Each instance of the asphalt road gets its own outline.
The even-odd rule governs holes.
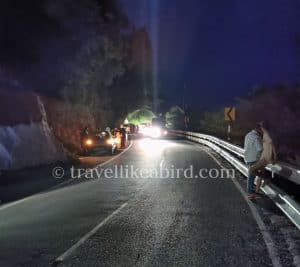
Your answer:
[[[53,265],[64,266],[272,266],[263,237],[246,202],[231,179],[184,178],[182,173],[179,178],[146,178],[149,170],[156,172],[161,169],[187,169],[193,166],[195,173],[202,168],[219,170],[220,166],[204,151],[195,146],[183,141],[169,140],[137,140],[128,151],[99,169],[110,169],[120,177],[120,166],[128,170],[130,176],[131,168],[146,170],[131,178],[111,178],[111,172],[107,172],[107,178],[94,179],[81,177],[67,186],[43,193],[5,208],[0,206],[0,266],[49,266]],[[55,261],[62,255],[63,262]],[[128,174],[122,172],[123,177]],[[79,239],[82,244],[78,245]]]

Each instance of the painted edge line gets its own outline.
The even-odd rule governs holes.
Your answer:
[[[90,231],[82,237],[72,246],[62,254],[58,257],[56,259],[53,264],[56,265],[64,261],[74,252],[82,245],[91,237],[114,216],[116,215],[129,204],[127,202],[123,204],[117,209],[108,216],[103,220],[96,226]]]
[[[253,203],[248,199],[246,194],[239,183],[234,179],[231,179],[234,184],[241,194],[248,205],[253,216],[262,234],[263,238],[268,250],[270,258],[274,267],[282,267],[280,260],[278,256],[277,257],[278,253],[273,240],[269,232],[268,231],[266,226]],[[197,147],[209,155],[221,168],[226,169],[223,165],[213,154],[208,151],[205,150],[198,145]]]
[[[49,188],[43,191],[15,201],[11,202],[6,204],[0,205],[0,211],[4,210],[13,206],[20,204],[24,202],[35,198],[45,193],[51,191],[49,190],[54,190],[59,188],[72,182],[73,180],[74,179],[70,179],[66,181],[64,181],[64,182]],[[130,144],[125,150],[124,150],[120,153],[114,156],[110,159],[100,164],[95,166],[94,168],[98,168],[104,166],[109,163],[118,158],[125,153],[132,147],[133,143],[132,140]]]
[[[99,168],[106,165],[107,164],[115,160],[125,153],[132,147],[133,143],[134,142],[130,142],[130,145],[120,153],[115,155],[111,158],[106,161],[99,164],[92,168]],[[68,184],[74,181],[74,179],[70,178],[72,179],[67,180],[60,184],[54,186],[46,190],[52,190]],[[77,178],[80,178],[86,174],[86,172],[82,174]]]

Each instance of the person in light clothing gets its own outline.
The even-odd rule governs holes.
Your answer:
[[[264,174],[265,167],[269,164],[273,164],[277,160],[277,156],[275,147],[273,143],[273,141],[267,129],[267,125],[265,123],[261,123],[261,127],[263,134],[263,150],[261,155],[259,161],[252,165],[249,170],[250,174],[254,176],[258,176],[256,187],[256,193],[258,193],[262,184],[262,174]]]
[[[250,166],[252,166],[256,163],[257,163],[260,158],[262,150],[263,150],[262,141],[262,135],[263,133],[260,125],[258,123],[255,128],[245,136],[244,147],[245,150],[244,157],[245,162],[250,170]],[[254,182],[256,175],[255,173],[250,173],[250,171],[247,180],[247,191],[249,199],[254,199],[255,197],[255,189]]]

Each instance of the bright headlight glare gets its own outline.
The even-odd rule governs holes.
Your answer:
[[[151,132],[151,136],[155,138],[160,137],[161,136],[161,132],[160,128],[156,127],[154,128],[152,128]]]
[[[113,143],[113,140],[111,139],[109,139],[105,142],[110,145]]]
[[[91,139],[87,139],[86,141],[86,145],[90,146],[91,144],[92,146],[93,142]]]

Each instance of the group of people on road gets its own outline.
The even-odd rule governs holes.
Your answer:
[[[121,125],[120,129],[116,128],[112,131],[112,135],[117,139],[121,141],[118,144],[118,149],[123,148],[125,148],[127,146],[128,140],[128,133],[126,129],[126,128]]]
[[[274,163],[277,159],[275,147],[272,139],[270,135],[267,123],[262,122],[257,124],[255,128],[246,135],[244,143],[245,152],[244,157],[246,163],[249,169],[249,172],[247,182],[247,188],[248,198],[251,200],[259,198],[259,194],[260,188],[266,184],[269,180],[266,176],[265,167],[269,164]],[[256,186],[255,183],[255,178],[256,180]]]
[[[128,132],[126,128],[121,125],[121,127],[119,128],[115,128],[111,131],[110,127],[106,127],[104,131],[102,131],[99,129],[96,131],[91,131],[89,127],[87,126],[83,128],[80,134],[81,143],[81,147],[84,151],[85,146],[83,141],[87,139],[93,137],[95,140],[95,138],[100,136],[100,133],[105,133],[105,136],[110,139],[113,139],[117,141],[116,144],[118,149],[121,149],[126,147],[128,143]]]

